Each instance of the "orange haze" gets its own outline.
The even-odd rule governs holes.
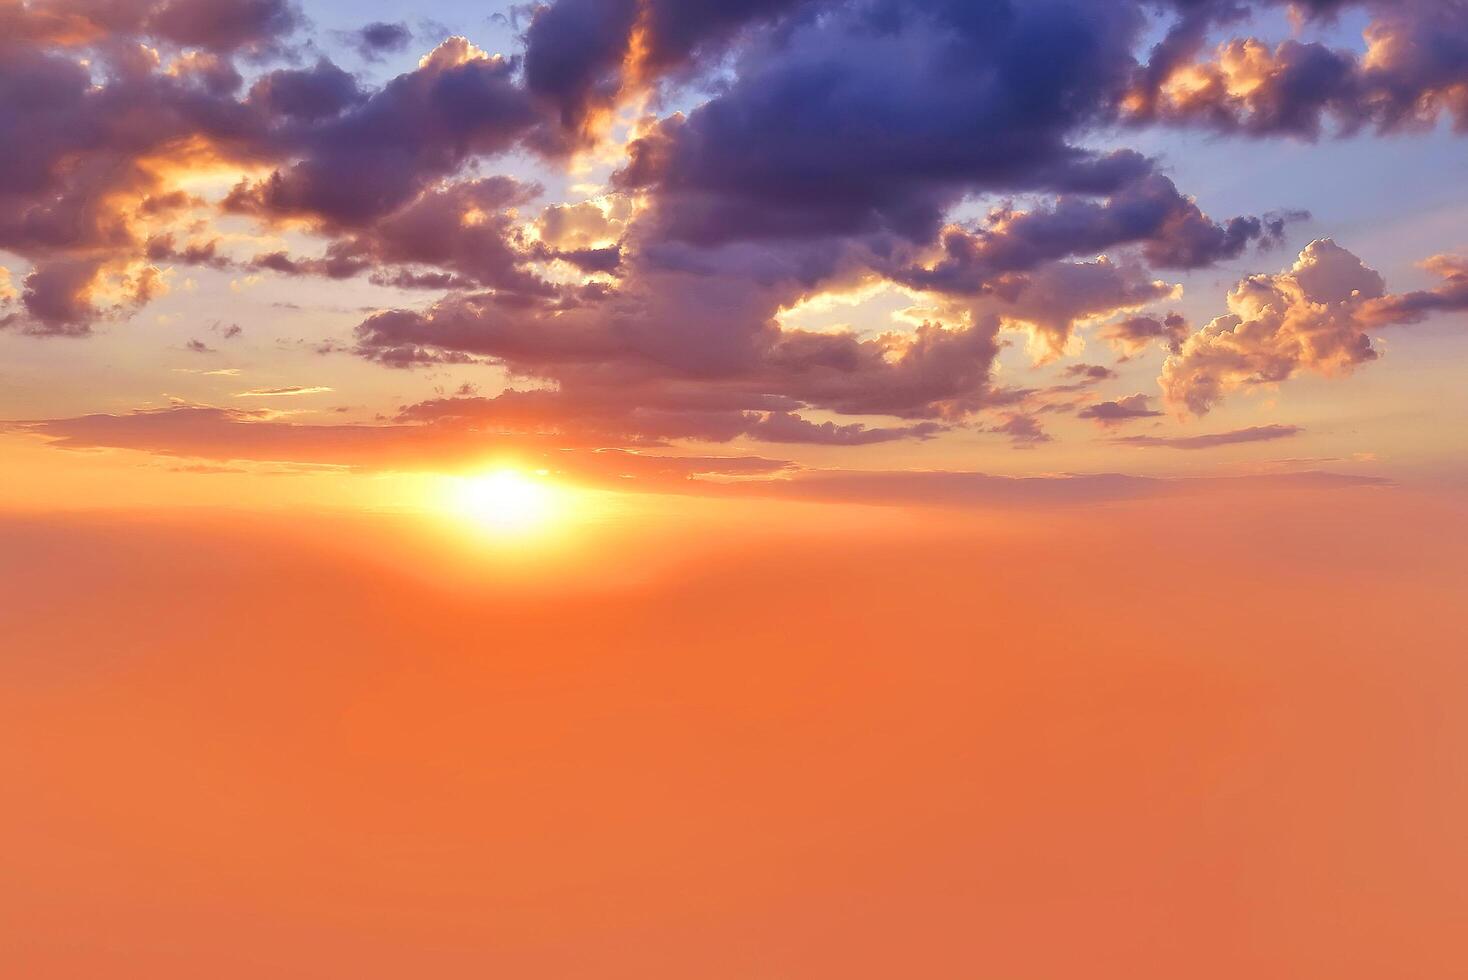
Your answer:
[[[1467,974],[1468,678],[1462,593],[1468,583],[1463,506],[1388,487],[1175,499],[984,515],[824,505],[815,524],[812,505],[727,501],[594,534],[582,553],[549,555],[530,568],[413,518],[112,514],[0,517],[0,837],[0,974],[19,978],[660,980],[1029,978],[1435,980]]]

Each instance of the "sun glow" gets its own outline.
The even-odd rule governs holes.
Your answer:
[[[499,536],[526,536],[543,532],[566,514],[567,506],[564,493],[548,481],[513,469],[503,469],[484,474],[450,480],[447,496],[449,509],[458,516]]]

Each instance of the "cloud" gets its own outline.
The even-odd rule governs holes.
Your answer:
[[[1245,428],[1221,433],[1180,437],[1164,437],[1140,435],[1114,438],[1112,442],[1123,445],[1148,448],[1156,447],[1187,450],[1200,450],[1229,445],[1278,440],[1295,436],[1304,430],[1294,425],[1272,424]]]
[[[280,42],[305,22],[298,6],[285,0],[113,0],[107,3],[93,3],[76,0],[32,0],[28,3],[8,5],[0,15],[0,27],[8,28],[8,35],[43,44],[67,46],[95,43],[120,35],[132,35],[167,44],[218,52],[268,53],[276,50]]]
[[[1127,317],[1109,325],[1101,332],[1101,336],[1127,356],[1133,356],[1155,342],[1170,351],[1175,351],[1192,330],[1186,319],[1179,314],[1171,313],[1161,318],[1143,315]]]
[[[487,55],[459,36],[446,40],[424,58],[418,69],[398,76],[370,95],[362,96],[340,80],[340,70],[324,61],[311,70],[294,70],[290,77],[314,98],[300,100],[297,112],[309,114],[311,126],[282,127],[271,135],[281,142],[275,153],[293,160],[262,180],[241,182],[225,203],[230,210],[269,219],[300,219],[317,222],[326,229],[363,227],[409,203],[433,182],[457,172],[472,155],[494,155],[510,149],[538,118],[525,93],[516,85],[514,64],[502,57]],[[298,120],[302,117],[273,102],[270,87],[258,94],[252,89],[251,103]]]
[[[1468,257],[1438,254],[1425,261],[1423,267],[1442,278],[1442,284],[1433,289],[1386,296],[1365,305],[1362,312],[1364,320],[1369,323],[1382,325],[1420,322],[1433,312],[1452,312],[1468,310]]]
[[[1221,225],[1207,218],[1192,199],[1182,196],[1169,178],[1155,173],[1145,173],[1099,201],[1076,195],[1061,196],[1053,204],[1025,212],[1007,206],[991,213],[985,226],[971,232],[952,226],[943,233],[943,256],[933,265],[900,271],[895,278],[917,287],[952,292],[975,292],[994,282],[1002,273],[1028,270],[1045,263],[1070,256],[1090,256],[1119,246],[1137,245],[1150,267],[1166,269],[1195,269],[1238,257],[1249,243],[1274,244],[1292,216],[1236,217]]]
[[[5,430],[36,433],[64,449],[126,449],[208,465],[247,462],[347,467],[369,471],[470,471],[491,464],[543,469],[557,479],[627,491],[688,493],[925,506],[1047,507],[1230,490],[1344,487],[1380,484],[1380,480],[1323,473],[1306,473],[1218,479],[1161,479],[1114,474],[1012,478],[973,472],[868,472],[848,470],[799,470],[786,461],[755,456],[658,455],[619,449],[569,448],[536,436],[509,436],[446,424],[302,425],[262,418],[261,414],[198,406],[178,406],[160,410],[5,424]]]
[[[1344,375],[1380,357],[1366,331],[1372,328],[1419,322],[1432,312],[1468,310],[1468,259],[1440,254],[1423,264],[1445,280],[1437,288],[1400,294],[1387,294],[1384,279],[1355,255],[1327,238],[1310,243],[1290,269],[1275,275],[1255,275],[1240,281],[1228,295],[1229,311],[1180,343],[1165,361],[1160,382],[1169,403],[1198,415],[1205,414],[1229,392],[1264,384],[1280,383],[1302,371],[1330,376]]]
[[[104,21],[92,5],[78,12],[58,3],[5,6],[12,40],[0,45],[0,142],[11,149],[0,162],[0,248],[31,261],[22,296],[23,318],[9,323],[36,334],[84,335],[96,320],[121,318],[159,293],[160,263],[229,266],[214,241],[180,241],[172,224],[201,203],[172,184],[196,167],[238,166],[242,171],[274,167],[267,178],[242,180],[225,201],[225,208],[271,222],[305,222],[328,232],[365,227],[413,201],[434,182],[457,173],[471,158],[508,151],[540,118],[508,60],[485,55],[461,38],[448,39],[412,70],[371,91],[330,61],[266,72],[244,93],[230,53],[255,49],[295,25],[293,9],[273,0],[174,0],[159,5],[119,2]],[[161,31],[164,40],[205,50],[157,51],[143,45]],[[69,49],[73,34],[92,48]]]
[[[0,186],[0,247],[27,265],[0,326],[39,334],[85,336],[97,322],[123,319],[167,290],[169,266],[345,280],[430,293],[361,315],[350,351],[390,368],[488,363],[555,396],[508,391],[477,422],[625,449],[686,439],[864,447],[974,425],[1028,446],[1047,440],[1039,413],[1071,409],[1104,425],[1155,414],[1144,395],[1085,405],[1089,392],[1050,401],[995,367],[1011,331],[1026,333],[1036,362],[1077,354],[1088,327],[1129,356],[1156,342],[1170,352],[1160,382],[1168,405],[1201,415],[1233,391],[1306,372],[1343,373],[1376,356],[1365,330],[1464,306],[1468,275],[1452,256],[1434,259],[1441,286],[1397,296],[1343,248],[1315,242],[1286,273],[1248,278],[1229,295],[1229,313],[1193,334],[1179,315],[1153,316],[1181,293],[1160,271],[1201,269],[1279,244],[1297,211],[1211,216],[1148,155],[1113,144],[1117,121],[1227,125],[1261,133],[1283,131],[1327,58],[1311,48],[1203,50],[1239,22],[1242,7],[1226,1],[1013,4],[967,0],[555,0],[527,12],[523,57],[485,53],[464,37],[449,37],[382,85],[319,56],[298,10],[284,0],[117,0],[103,5],[43,0],[0,13]],[[1372,3],[1372,55],[1346,66],[1378,87],[1364,118],[1390,129],[1388,102],[1431,91],[1417,117],[1457,99],[1451,56],[1459,33],[1424,5]],[[887,288],[914,304],[877,330],[798,330],[784,314],[822,296]],[[616,160],[608,119],[627,110],[631,140],[607,187],[575,186],[592,200],[548,200],[561,175],[542,184],[493,172]],[[367,58],[407,49],[413,35],[404,24],[377,22],[347,37]],[[221,211],[284,239],[239,255],[241,237],[201,233]],[[1222,78],[1212,109],[1178,110],[1189,74]],[[204,199],[197,176],[239,175],[221,201]],[[1098,365],[1066,376],[1071,393],[1115,375]],[[1433,25],[1446,51],[1408,50]]]
[[[265,388],[254,389],[236,393],[235,397],[264,397],[306,395],[330,392],[334,390],[331,386],[288,386],[287,387]]]
[[[1148,396],[1142,392],[1116,400],[1099,402],[1081,410],[1076,414],[1079,418],[1092,420],[1104,427],[1110,427],[1141,418],[1160,416],[1164,413],[1151,409]]]
[[[362,56],[370,60],[377,60],[384,54],[404,51],[413,39],[413,34],[407,24],[400,22],[379,22],[371,22],[356,31],[349,33],[348,39]]]
[[[740,437],[762,442],[838,446],[858,446],[909,439],[928,439],[947,428],[933,421],[893,427],[872,427],[858,423],[813,422],[787,409],[794,401],[776,397],[752,398],[743,392],[705,388],[654,387],[628,395],[624,389],[508,390],[490,398],[466,394],[407,405],[398,415],[398,421],[471,423],[483,431],[554,434],[577,444],[661,445],[674,438],[723,443]]]
[[[200,406],[179,406],[163,409],[7,424],[5,429],[42,435],[64,449],[127,449],[165,456],[227,463],[241,461],[327,465],[375,471],[465,470],[495,462],[515,462],[575,481],[631,489],[666,489],[697,478],[772,474],[788,468],[787,462],[755,456],[661,456],[613,448],[571,447],[541,436],[479,432],[459,425],[408,424],[386,425],[301,425],[266,418],[260,413]]]
[[[745,398],[747,408],[758,409],[767,397],[843,414],[884,415],[913,419],[957,418],[995,401],[989,373],[998,350],[997,322],[989,317],[953,327],[931,322],[912,331],[862,339],[851,333],[821,333],[780,329],[772,320],[790,284],[755,287],[741,279],[691,273],[653,271],[638,275],[616,291],[591,290],[571,303],[525,304],[494,294],[452,294],[425,311],[393,310],[372,314],[357,327],[358,351],[389,364],[414,364],[466,356],[491,357],[519,374],[556,381],[565,389],[619,382],[628,405],[662,386],[699,382]]]
[[[1117,372],[1107,366],[1085,363],[1079,363],[1066,366],[1063,373],[1065,377],[1082,384],[1091,384],[1114,379],[1118,377]]]
[[[526,79],[530,90],[553,106],[561,129],[573,144],[595,135],[595,127],[618,97],[633,92],[659,74],[677,68],[749,24],[768,21],[796,8],[818,6],[809,0],[723,0],[713,3],[678,0],[558,0],[537,9],[526,33]]]
[[[985,429],[986,432],[1004,435],[1009,438],[1013,447],[1017,449],[1028,449],[1053,440],[1034,416],[1018,412],[1002,413],[1000,422]]]
[[[1168,402],[1198,415],[1205,414],[1229,392],[1256,385],[1283,382],[1302,370],[1330,376],[1346,373],[1378,357],[1366,332],[1362,312],[1365,305],[1386,295],[1383,277],[1330,239],[1311,242],[1290,269],[1275,275],[1255,275],[1242,280],[1228,295],[1229,314],[1219,317],[1186,339],[1165,362],[1160,382]]]
[[[633,145],[630,164],[616,178],[621,187],[655,190],[655,219],[669,239],[707,246],[739,240],[890,234],[914,241],[932,240],[948,207],[970,192],[1005,190],[1108,194],[1134,181],[1150,168],[1135,152],[1101,154],[1071,145],[1069,132],[1097,119],[1125,86],[1133,60],[1129,50],[1144,25],[1139,9],[1128,4],[1054,3],[1043,6],[944,2],[903,5],[834,4],[819,18],[798,19],[776,35],[760,36],[741,52],[731,84],[683,117],[669,117]]]
[[[1468,131],[1468,21],[1458,0],[1364,0],[1372,18],[1365,30],[1365,53],[1333,48],[1322,42],[1291,39],[1275,45],[1251,36],[1226,40],[1206,57],[1201,50],[1206,27],[1235,5],[1220,2],[1196,4],[1205,15],[1193,18],[1194,31],[1186,42],[1162,50],[1121,103],[1135,121],[1180,124],[1260,136],[1280,133],[1315,139],[1332,121],[1340,134],[1352,134],[1368,126],[1382,132],[1427,128],[1446,115],[1460,131]],[[1295,7],[1316,17],[1336,14],[1343,2],[1310,2]]]
[[[502,302],[512,295],[552,298],[558,293],[552,285],[525,267],[548,256],[529,247],[511,217],[512,210],[539,195],[540,187],[499,176],[457,182],[430,189],[399,209],[335,238],[321,257],[298,258],[281,251],[256,255],[251,263],[254,268],[292,276],[312,275],[344,280],[366,273],[378,284],[437,289],[480,287],[494,288]]]

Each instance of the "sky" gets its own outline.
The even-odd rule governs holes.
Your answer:
[[[0,0],[0,718],[0,772],[21,801],[0,816],[12,853],[1,858],[0,955],[32,977],[147,976],[878,977],[1451,976],[1468,968],[1451,937],[1468,915],[1461,726],[1468,424],[1468,3],[1463,0],[444,0]]]

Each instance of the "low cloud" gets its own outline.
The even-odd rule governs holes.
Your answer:
[[[260,388],[236,393],[235,397],[265,397],[306,395],[332,392],[334,388],[327,386],[287,386],[274,388]]]
[[[1081,410],[1076,414],[1079,418],[1091,420],[1105,427],[1110,427],[1143,418],[1162,416],[1162,412],[1151,409],[1148,396],[1142,392],[1116,400],[1099,402]]]
[[[1120,445],[1153,448],[1157,447],[1184,450],[1201,450],[1230,445],[1280,440],[1293,437],[1304,431],[1301,427],[1291,425],[1271,424],[1206,435],[1168,437],[1141,435],[1116,438],[1110,441]]]

